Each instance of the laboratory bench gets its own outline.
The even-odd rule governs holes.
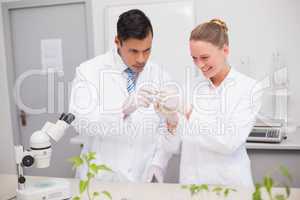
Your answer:
[[[108,191],[112,196],[112,200],[188,200],[192,199],[188,190],[182,189],[182,185],[178,184],[168,184],[146,183],[141,184],[131,183],[101,183],[97,181],[93,181],[91,185],[91,191],[96,191],[100,192],[104,190]],[[0,199],[3,200],[14,199],[13,197],[16,195],[17,181],[16,175],[10,175],[0,174],[1,185],[0,194]],[[253,190],[246,188],[234,188],[238,191],[234,192],[231,192],[227,198],[228,200],[232,199],[237,200],[237,199],[250,200],[252,199],[252,194]],[[79,181],[78,179],[64,179],[70,183],[71,187],[71,192],[74,196],[78,195],[79,189],[78,185]],[[27,178],[27,182],[34,182],[44,180],[58,180],[61,178],[45,177],[35,177],[31,176]],[[211,192],[203,192],[200,197],[204,197],[206,199],[213,200],[224,199]],[[291,195],[289,200],[300,200],[300,188],[291,188]],[[274,193],[284,193],[284,188],[274,188]],[[267,193],[263,192],[263,199],[269,199],[265,198]],[[86,196],[82,199],[88,199]],[[211,185],[210,189],[214,187]]]
[[[293,177],[293,187],[300,187],[300,130],[299,128],[294,132],[287,134],[287,139],[282,141],[281,143],[247,143],[246,145],[248,154],[251,161],[252,172],[255,182],[262,180],[262,177],[275,168],[277,168],[282,165],[286,166],[289,170]],[[279,174],[274,175],[275,179],[280,180],[281,178]]]
[[[298,128],[297,131],[287,135],[287,139],[278,144],[258,143],[247,143],[246,147],[251,161],[252,171],[255,182],[261,182],[263,177],[272,170],[282,165],[287,167],[293,178],[292,191],[291,200],[300,200],[300,131]],[[179,156],[174,156],[171,160],[168,167],[167,173],[165,178],[168,183],[162,184],[155,184],[113,183],[107,183],[93,182],[92,187],[98,191],[107,190],[112,193],[113,199],[124,200],[132,200],[136,199],[141,200],[153,199],[158,200],[162,199],[165,200],[185,200],[192,199],[188,191],[181,188],[181,184],[173,184],[178,182],[178,176]],[[7,200],[16,195],[17,181],[16,175],[12,175],[0,174],[0,200]],[[250,199],[253,191],[243,188],[239,188],[238,191],[231,194],[228,199]],[[77,195],[79,179],[67,179],[71,185],[72,194]],[[35,177],[27,177],[27,181],[36,181],[42,179],[54,179],[56,178],[44,177]],[[211,198],[204,198],[213,200],[219,198],[213,194],[215,193],[207,193]],[[281,180],[282,176],[276,174],[271,176],[277,181]],[[71,143],[80,143],[81,142],[76,137],[77,141]],[[282,187],[275,190],[283,191]]]

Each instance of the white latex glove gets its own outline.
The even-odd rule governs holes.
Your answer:
[[[155,180],[156,179],[158,183],[162,183],[163,181],[163,170],[159,167],[155,165],[151,165],[148,170],[147,173],[146,182],[151,182],[153,180],[153,176],[155,176]]]
[[[180,104],[180,97],[179,93],[174,90],[175,89],[170,88],[168,91],[168,89],[162,90],[156,96],[156,102],[160,104],[159,106],[161,110],[161,112],[166,113],[166,112],[168,113],[178,111],[181,105]]]
[[[145,108],[149,107],[153,100],[153,96],[151,90],[141,89],[136,92],[134,92],[130,95],[127,98],[123,104],[122,109],[123,107],[123,113],[125,117],[129,115],[134,112],[137,108],[141,107],[145,107]]]
[[[172,134],[174,130],[172,129],[176,129],[179,119],[179,109],[181,106],[180,101],[179,94],[174,92],[172,90],[170,91],[163,91],[159,92],[154,103],[154,108],[159,115],[165,118],[167,123],[167,127]]]

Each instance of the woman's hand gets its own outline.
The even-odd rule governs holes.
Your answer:
[[[174,134],[176,130],[178,124],[179,118],[178,108],[180,107],[180,99],[178,94],[171,91],[161,91],[156,97],[155,101],[154,102],[154,108],[157,113],[164,118],[165,118],[167,125],[167,127],[170,133]]]

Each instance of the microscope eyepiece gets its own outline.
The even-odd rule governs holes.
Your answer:
[[[69,124],[70,124],[74,121],[75,117],[72,113],[69,113],[62,119]]]
[[[59,118],[59,120],[62,120],[65,116],[67,114],[64,113],[63,112]]]
[[[60,120],[62,120],[69,124],[70,124],[74,121],[75,117],[72,113],[68,113],[68,114],[63,113],[60,118]]]

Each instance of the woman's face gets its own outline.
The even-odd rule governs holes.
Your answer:
[[[197,67],[202,71],[203,75],[207,78],[211,78],[218,74],[225,66],[226,68],[226,61],[229,51],[227,44],[220,48],[208,42],[191,40],[190,43],[190,52],[194,62]]]

